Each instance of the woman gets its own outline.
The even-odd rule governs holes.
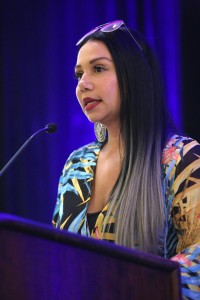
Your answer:
[[[75,75],[78,80],[76,94],[83,111],[89,120],[95,123],[95,128],[98,140],[73,152],[68,159],[65,165],[60,179],[57,203],[54,212],[53,223],[56,227],[129,247],[156,254],[179,261],[182,265],[183,294],[191,299],[197,299],[200,295],[200,278],[198,264],[200,249],[198,245],[200,238],[200,145],[193,139],[179,135],[167,113],[159,68],[155,57],[149,45],[139,34],[127,28],[123,21],[115,21],[98,27],[87,34],[77,43],[79,49],[75,71]],[[192,271],[194,265],[197,265],[198,271]],[[194,281],[189,287],[191,275]]]

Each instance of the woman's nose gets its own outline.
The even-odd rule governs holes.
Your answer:
[[[93,88],[93,84],[90,78],[85,74],[83,74],[78,84],[78,86],[81,92],[84,92],[88,90],[92,90]]]

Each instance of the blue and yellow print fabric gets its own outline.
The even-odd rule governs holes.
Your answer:
[[[200,299],[200,145],[194,140],[190,138],[174,135],[168,142],[163,150],[162,159],[162,182],[165,205],[166,224],[165,225],[165,234],[163,242],[163,257],[170,258],[179,262],[181,266],[181,274],[183,299]],[[65,165],[59,182],[57,202],[55,208],[53,219],[53,225],[58,228],[65,229],[75,233],[79,233],[86,236],[90,236],[87,220],[87,209],[91,194],[91,188],[98,156],[103,144],[98,142],[94,142],[79,149],[73,152],[68,159]],[[95,225],[96,230],[91,235],[92,237],[109,241],[114,242],[114,227],[115,219],[113,215],[109,221],[111,223],[106,227],[108,231],[103,233],[102,226],[109,204],[109,202],[99,215]]]

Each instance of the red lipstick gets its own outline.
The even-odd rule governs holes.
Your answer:
[[[96,107],[101,101],[101,100],[90,98],[88,97],[83,99],[83,104],[86,111],[90,110]]]

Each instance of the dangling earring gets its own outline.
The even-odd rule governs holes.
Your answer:
[[[94,129],[95,135],[98,141],[101,142],[105,142],[107,137],[107,127],[106,129],[105,125],[102,124],[97,122],[96,124],[95,122]]]

